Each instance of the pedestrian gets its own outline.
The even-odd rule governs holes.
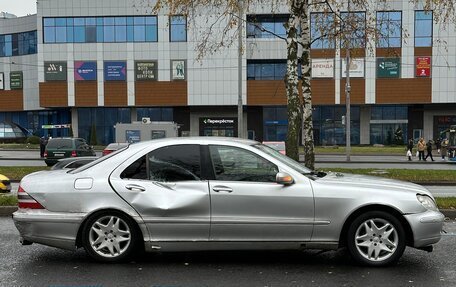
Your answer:
[[[409,139],[407,147],[407,152],[408,160],[411,161],[412,161],[412,152],[414,144],[413,139]]]
[[[43,158],[44,156],[45,149],[47,142],[47,140],[43,135],[40,139],[39,143],[40,145],[40,157]]]
[[[426,144],[424,138],[420,138],[420,139],[417,144],[417,148],[419,155],[419,160],[425,160],[424,155],[424,151],[426,148]]]
[[[434,141],[437,151],[437,153],[440,154],[441,148],[441,140],[442,139],[438,138]]]
[[[447,149],[449,142],[447,138],[444,138],[441,143],[441,156],[442,160],[445,160],[445,156],[447,155]]]
[[[427,154],[424,160],[426,161],[429,156],[433,162],[434,160],[432,154],[432,144],[433,146],[432,140],[429,140],[426,145],[427,153]]]

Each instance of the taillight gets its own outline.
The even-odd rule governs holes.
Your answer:
[[[48,157],[48,152],[46,150],[44,153],[44,157]]]
[[[105,155],[111,154],[109,153],[112,153],[112,150],[103,150],[102,153],[103,157]]]
[[[71,154],[71,157],[77,157],[76,151],[74,149]]]
[[[20,186],[19,186],[17,194],[18,200],[18,206],[19,208],[38,209],[44,209],[44,207],[32,197],[26,193],[24,189]]]

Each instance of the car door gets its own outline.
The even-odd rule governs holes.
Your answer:
[[[200,145],[174,145],[159,148],[141,156],[132,162],[128,161],[122,165],[112,174],[110,181],[116,192],[130,204],[141,215],[149,230],[152,240],[169,241],[207,241],[209,237],[210,219],[210,207],[208,187],[208,181],[203,179],[201,175]]]
[[[307,178],[295,180],[295,184],[287,186],[275,182],[276,175],[280,170],[277,165],[261,156],[252,150],[232,146],[216,145],[209,145],[209,152],[214,172],[213,177],[209,182],[211,201],[211,230],[210,239],[214,241],[305,241],[310,239],[313,228],[314,212],[314,204],[312,188]]]

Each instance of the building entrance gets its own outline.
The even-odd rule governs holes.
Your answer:
[[[200,133],[199,131],[200,136],[211,136],[232,137],[237,137],[238,133],[237,128],[237,118],[212,118],[206,117],[204,118],[200,118],[199,121]]]

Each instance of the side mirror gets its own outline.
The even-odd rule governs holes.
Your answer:
[[[276,183],[284,185],[290,185],[294,183],[294,181],[292,177],[288,174],[287,173],[279,172],[276,176]]]

